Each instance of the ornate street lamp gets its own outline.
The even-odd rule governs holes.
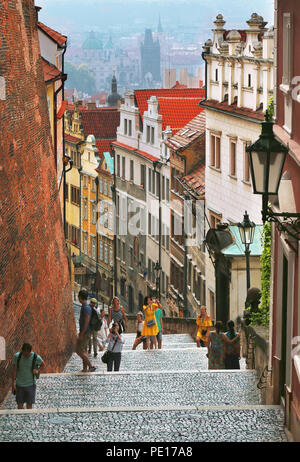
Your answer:
[[[254,194],[261,194],[263,201],[263,208],[262,213],[263,223],[268,222],[276,222],[280,231],[286,232],[298,240],[300,240],[300,214],[284,212],[280,213],[274,213],[268,205],[269,195],[277,195],[279,188],[285,162],[289,149],[278,141],[273,132],[273,122],[270,121],[270,117],[267,111],[266,119],[262,124],[262,132],[258,140],[250,146],[245,147],[249,156],[250,170]]]
[[[242,223],[238,223],[238,227],[241,239],[242,242],[245,247],[246,265],[247,287],[247,293],[251,285],[250,284],[250,246],[253,242],[254,241],[255,229],[256,226],[254,222],[251,222],[248,215],[246,210],[244,217],[244,219]]]
[[[158,261],[157,261],[154,267],[154,273],[156,284],[156,294],[158,298],[159,300],[160,298],[160,292],[159,288],[160,286],[160,281],[161,273],[162,269]]]

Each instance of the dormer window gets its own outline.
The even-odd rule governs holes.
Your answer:
[[[248,87],[251,88],[252,86],[252,78],[251,74],[248,74]]]
[[[215,74],[215,81],[218,82],[218,69],[216,69]]]
[[[129,136],[132,136],[132,121],[131,120],[127,121],[129,122],[128,133]]]
[[[147,127],[147,139],[146,140],[148,144],[150,141],[150,130],[151,128],[148,124]]]
[[[154,127],[151,127],[151,144],[154,144],[155,139],[154,141],[155,130]]]
[[[128,130],[127,123],[128,123],[127,119],[124,119],[124,134],[127,135],[127,128]]]

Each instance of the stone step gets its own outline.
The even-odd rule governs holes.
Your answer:
[[[37,398],[35,408],[39,409],[48,408],[77,408],[81,407],[96,408],[116,408],[140,406],[158,408],[162,406],[198,406],[209,405],[213,406],[256,405],[260,404],[260,395],[256,386],[257,378],[255,373],[251,371],[237,371],[233,373],[229,371],[185,372],[158,372],[149,371],[148,373],[142,372],[127,373],[85,374],[76,375],[72,374],[51,374],[41,377],[38,383]],[[10,395],[1,409],[15,409],[16,405],[14,396]]]
[[[141,348],[135,351],[123,349],[120,371],[155,371],[159,370],[162,371],[173,370],[177,371],[184,370],[208,370],[207,348],[181,348],[180,344],[173,344],[170,349],[171,344],[164,346],[162,350],[157,350],[145,351]],[[64,372],[79,372],[82,368],[82,360],[74,353],[66,366]],[[101,358],[103,353],[99,353],[97,359],[90,355],[90,360],[97,368],[98,372],[106,370],[106,366],[102,363]],[[240,369],[246,369],[245,359],[240,360]],[[177,348],[171,348],[175,345]]]
[[[145,411],[107,411],[100,409],[92,412],[84,410],[77,412],[62,412],[42,410],[38,413],[27,412],[4,415],[0,415],[0,442],[72,442],[166,442],[171,443],[190,442],[288,442],[284,429],[284,412],[278,407],[272,407],[260,406],[251,408],[209,408]]]

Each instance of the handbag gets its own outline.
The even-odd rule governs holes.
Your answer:
[[[201,336],[206,336],[207,332],[207,330],[202,330],[201,334],[203,335]]]
[[[147,321],[146,325],[147,323],[147,327],[149,327],[149,328],[154,326],[156,324],[154,319],[153,319],[149,321]]]
[[[112,352],[115,347],[116,344],[118,339],[116,339],[114,344],[112,350],[106,350],[104,354],[102,355],[101,359],[104,364],[107,364],[111,355]]]

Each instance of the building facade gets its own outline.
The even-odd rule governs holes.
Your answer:
[[[264,112],[273,94],[273,62],[274,32],[273,28],[268,30],[262,17],[254,13],[248,21],[248,30],[224,30],[225,22],[222,15],[217,16],[212,38],[205,43],[203,57],[206,63],[206,98],[200,105],[206,109],[206,208],[210,226],[215,229],[222,221],[231,225],[242,221],[246,209],[251,219],[257,224],[261,223],[261,206],[259,198],[252,195],[248,158],[245,147],[259,137],[261,130],[261,122],[264,118]],[[207,253],[206,262],[206,279],[207,283],[206,296],[208,311],[218,317],[216,302],[215,272]],[[228,301],[229,316],[243,311],[246,297],[246,283],[238,299],[233,295],[227,277],[223,285],[226,289],[222,297]],[[253,280],[259,282],[259,278],[254,275]],[[240,270],[245,273],[245,268]]]
[[[300,245],[298,241],[286,233],[279,231],[277,225],[273,224],[272,231],[273,240],[272,251],[271,300],[270,341],[270,362],[269,367],[272,371],[271,389],[271,399],[272,403],[285,405],[286,425],[296,441],[300,441],[300,360],[299,347],[300,325],[300,262],[299,257]],[[278,140],[289,149],[280,186],[278,198],[273,202],[273,211],[282,213],[287,212],[300,213],[300,109],[299,84],[300,66],[299,58],[300,22],[300,14],[298,4],[290,0],[283,1],[275,0],[275,120],[274,131]]]

